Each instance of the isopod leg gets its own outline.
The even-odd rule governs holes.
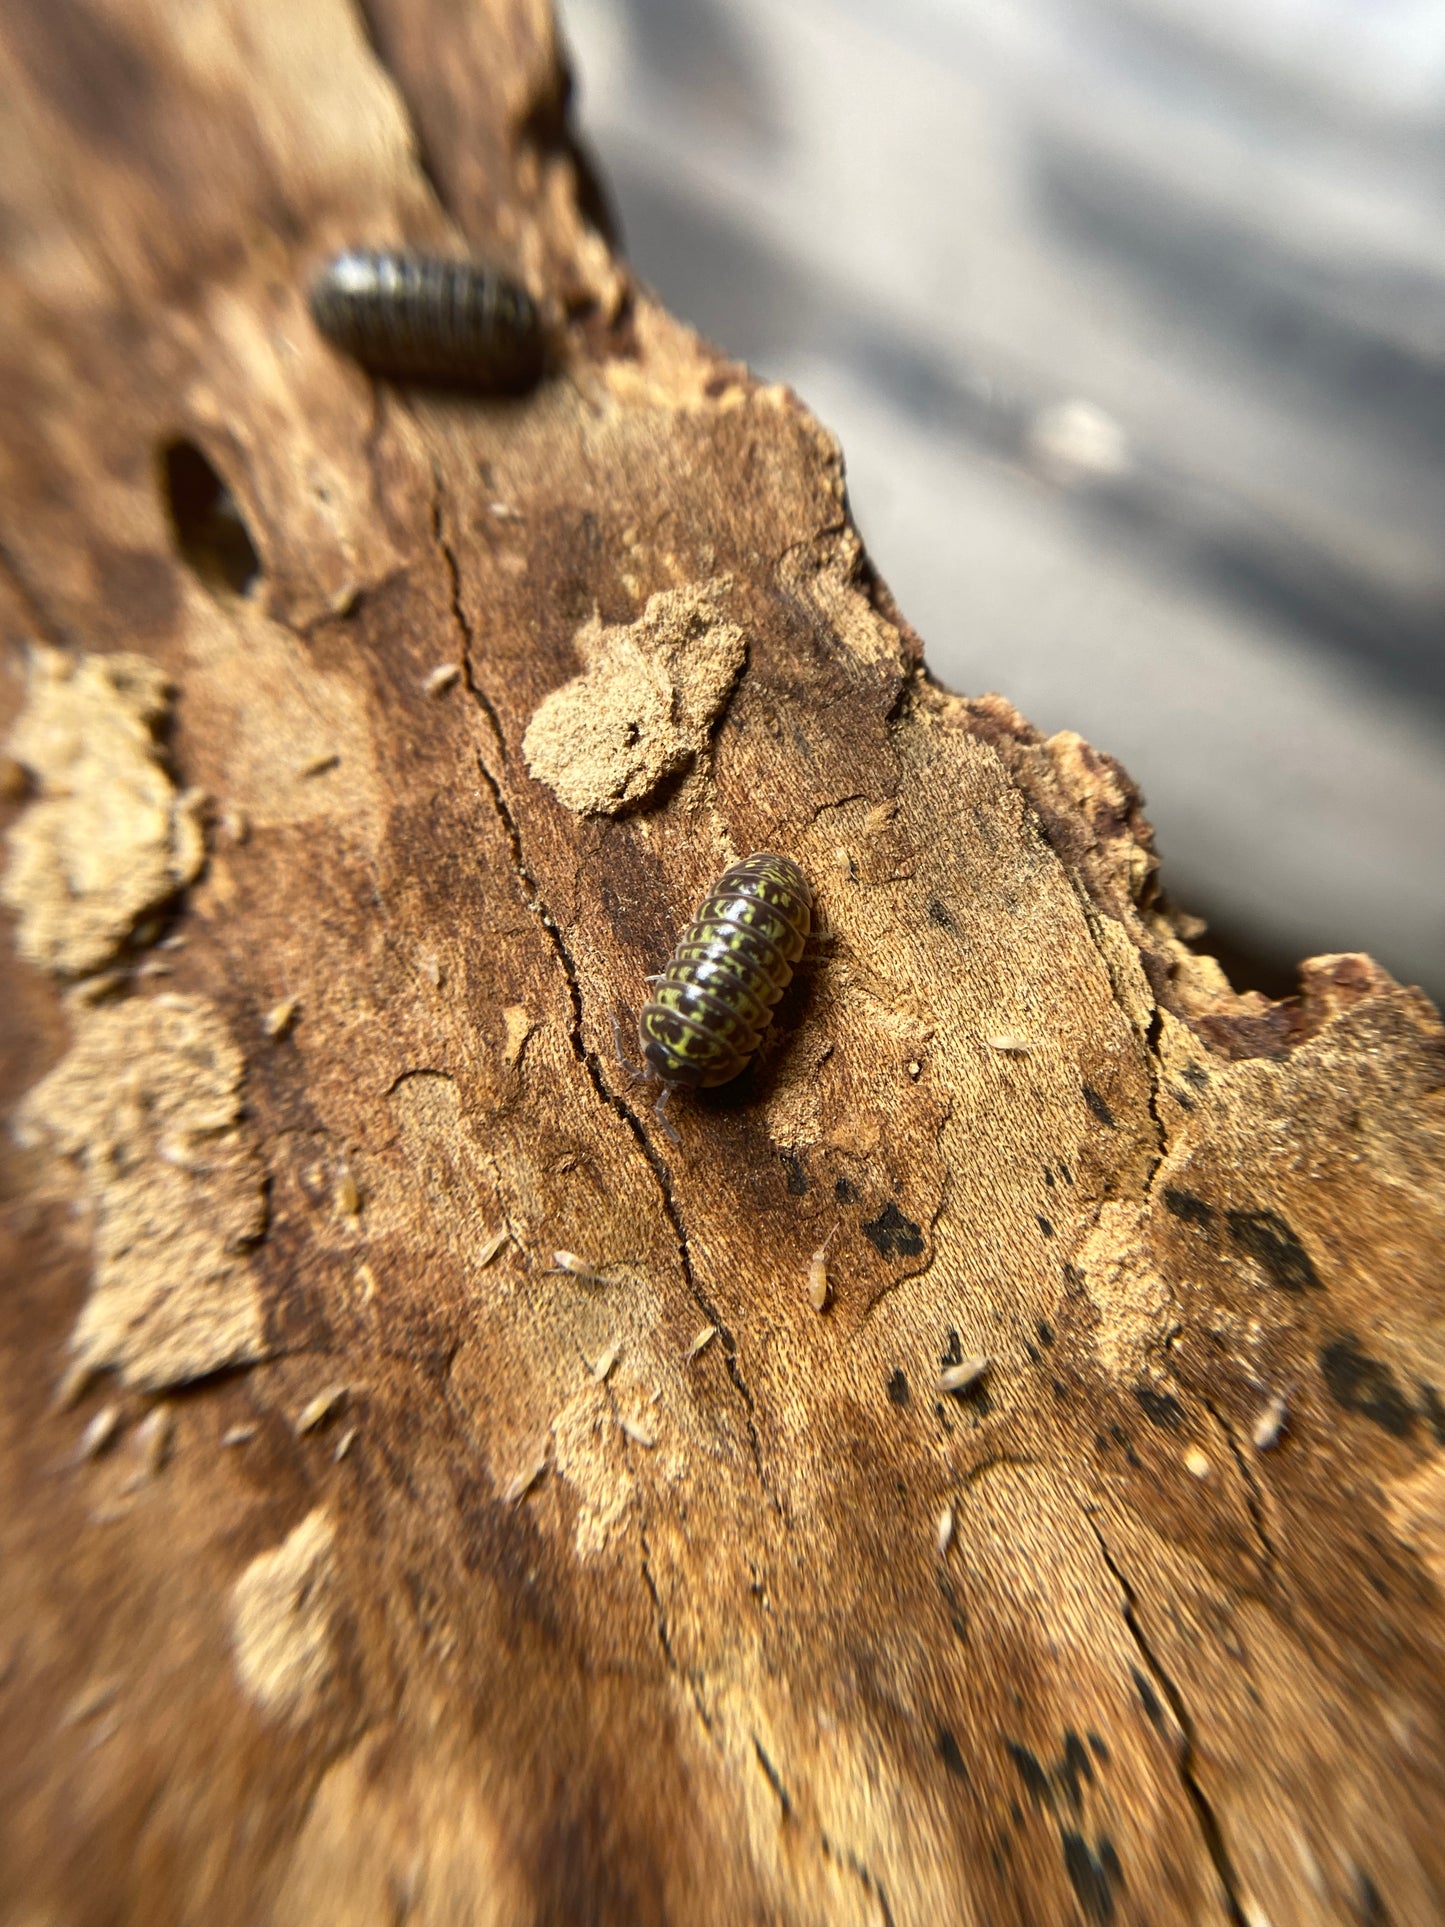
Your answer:
[[[674,1146],[680,1148],[681,1140],[665,1113],[665,1108],[672,1093],[670,1087],[662,1085],[653,1107],[654,1117],[665,1134]]]
[[[644,1068],[637,1065],[628,1054],[624,1044],[622,1031],[615,1009],[611,1015],[611,1021],[617,1058],[624,1071],[635,1081],[645,1081],[648,1074]]]

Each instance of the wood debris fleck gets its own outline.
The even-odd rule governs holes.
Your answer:
[[[1015,1055],[1026,1056],[1032,1054],[1036,1047],[1033,1042],[1021,1036],[1009,1033],[989,1036],[985,1041],[991,1050],[1003,1055]]]
[[[142,1482],[155,1477],[162,1471],[169,1458],[175,1434],[175,1419],[173,1407],[168,1403],[163,1402],[154,1406],[136,1428],[134,1444],[138,1461],[137,1482]]]
[[[67,1366],[57,1386],[52,1399],[52,1410],[63,1411],[71,1409],[89,1388],[98,1374],[95,1366],[87,1359],[75,1359]]]
[[[459,681],[461,672],[459,666],[454,663],[442,663],[433,668],[424,679],[423,687],[426,694],[431,697],[438,697],[448,691]]]
[[[334,1462],[339,1463],[348,1455],[358,1435],[359,1428],[354,1425],[346,1430],[339,1439],[333,1455]]]
[[[101,1454],[114,1439],[120,1425],[120,1411],[118,1406],[108,1404],[94,1414],[83,1431],[78,1449],[78,1457],[83,1460],[93,1458]]]
[[[1186,1468],[1196,1479],[1203,1480],[1210,1476],[1211,1463],[1207,1454],[1197,1446],[1191,1446],[1184,1454],[1184,1463]]]
[[[509,1068],[515,1068],[519,1062],[524,1048],[535,1027],[525,1006],[518,1004],[505,1007],[502,1014],[505,1030],[502,1056]]]
[[[530,1465],[514,1475],[504,1488],[502,1495],[505,1503],[513,1505],[520,1501],[540,1479],[546,1468],[546,1456],[545,1451]]]
[[[115,1677],[90,1683],[72,1698],[61,1717],[61,1726],[68,1727],[82,1724],[92,1719],[112,1703],[119,1693],[121,1682]]]
[[[248,1443],[256,1436],[257,1428],[254,1424],[240,1424],[229,1428],[222,1436],[220,1443],[224,1449],[233,1449]]]
[[[955,1527],[955,1516],[951,1504],[945,1505],[938,1518],[936,1532],[936,1544],[938,1556],[942,1559],[946,1556],[952,1541]]]
[[[718,1326],[710,1324],[701,1329],[692,1340],[686,1352],[686,1361],[690,1363],[697,1358],[708,1345],[718,1335]]]
[[[362,1201],[361,1194],[348,1161],[341,1159],[336,1170],[333,1198],[336,1215],[346,1219],[354,1219],[359,1215]]]
[[[964,1394],[975,1388],[990,1369],[993,1360],[985,1355],[976,1355],[944,1368],[939,1374],[936,1383],[936,1391],[941,1394]]]
[[[1270,1399],[1257,1418],[1251,1431],[1251,1441],[1257,1451],[1264,1452],[1273,1449],[1277,1444],[1285,1427],[1288,1414],[1288,1403],[1284,1394],[1276,1394]]]
[[[590,1368],[592,1376],[597,1383],[605,1383],[616,1364],[622,1348],[621,1339],[614,1339],[599,1356]]]
[[[617,1422],[619,1428],[630,1441],[645,1449],[652,1449],[655,1444],[655,1436],[640,1423],[624,1415],[619,1415]]]
[[[830,1288],[826,1264],[826,1252],[839,1227],[835,1224],[823,1242],[813,1253],[808,1267],[807,1286],[809,1301],[815,1312],[822,1313],[827,1307],[830,1295]]]
[[[339,752],[333,750],[321,753],[310,759],[302,765],[298,773],[302,779],[310,779],[329,772],[339,766],[341,759]]]
[[[127,974],[119,969],[110,969],[87,977],[75,984],[68,994],[73,1001],[81,1005],[92,1006],[100,1003],[122,990],[127,984]]]
[[[582,1281],[603,1285],[609,1285],[612,1281],[581,1257],[569,1251],[559,1249],[553,1252],[554,1264],[546,1269],[549,1274],[564,1273],[575,1277]]]
[[[262,1020],[263,1033],[270,1039],[277,1040],[285,1037],[293,1026],[299,1010],[299,998],[289,997],[277,1002],[269,1008]]]
[[[479,1270],[488,1267],[495,1259],[508,1241],[510,1234],[505,1226],[489,1237],[478,1252],[475,1262]]]
[[[308,1401],[294,1422],[295,1433],[300,1436],[318,1428],[339,1409],[347,1396],[349,1389],[347,1384],[340,1382],[327,1386]]]

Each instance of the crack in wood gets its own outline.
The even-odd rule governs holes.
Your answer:
[[[1242,1901],[1240,1886],[1218,1818],[1194,1771],[1196,1746],[1194,1722],[1175,1683],[1156,1654],[1139,1621],[1135,1592],[1110,1550],[1102,1531],[1087,1509],[1082,1514],[1099,1547],[1101,1556],[1123,1597],[1122,1617],[1151,1678],[1157,1684],[1178,1726],[1181,1742],[1176,1758],[1181,1784],[1194,1810],[1202,1840],[1222,1887],[1231,1927],[1250,1927]]]
[[[633,1106],[607,1083],[598,1054],[586,1043],[580,975],[561,928],[542,897],[525,859],[520,826],[499,782],[478,748],[476,765],[508,843],[511,868],[524,904],[545,931],[566,983],[569,1001],[568,1039],[574,1055],[584,1068],[598,1098],[627,1124],[656,1181],[674,1238],[681,1271],[691,1296],[706,1320],[717,1328],[729,1376],[744,1405],[746,1427],[756,1474],[775,1512],[784,1517],[784,1508],[768,1474],[763,1457],[754,1397],[741,1371],[736,1338],[722,1314],[695,1276],[687,1230],[675,1197],[670,1171]],[[451,581],[452,609],[463,643],[464,685],[494,730],[505,763],[505,741],[495,707],[474,675],[472,663],[473,636],[461,605],[457,559],[445,537],[440,478],[433,507],[433,533]]]
[[[1255,1473],[1228,1420],[1207,1396],[1203,1401],[1205,1407],[1223,1434],[1244,1486],[1246,1506],[1262,1550],[1266,1575],[1271,1581],[1276,1577],[1277,1561],[1276,1548],[1267,1526],[1264,1511],[1264,1497]]]

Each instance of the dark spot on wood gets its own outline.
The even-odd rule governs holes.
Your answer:
[[[779,1157],[784,1171],[788,1194],[797,1196],[806,1194],[809,1187],[808,1177],[800,1159],[793,1152],[782,1152]]]
[[[1206,1088],[1209,1082],[1209,1075],[1202,1065],[1195,1063],[1189,1063],[1183,1069],[1181,1073],[1184,1079],[1198,1090],[1202,1090]]]
[[[1065,1290],[1068,1296],[1083,1296],[1085,1286],[1084,1275],[1080,1269],[1072,1263],[1066,1262],[1062,1267]]]
[[[1371,1877],[1362,1869],[1356,1867],[1354,1871],[1356,1894],[1355,1910],[1363,1927],[1390,1927],[1391,1916]]]
[[[1038,1319],[1036,1323],[1036,1333],[1041,1343],[1046,1347],[1051,1347],[1055,1341],[1055,1333],[1051,1324],[1046,1319]]]
[[[1010,1815],[1013,1825],[1017,1828],[1022,1826],[1024,1819],[1024,1813],[1017,1799],[1010,1801]]]
[[[928,906],[928,915],[933,922],[946,931],[955,932],[957,928],[954,918],[944,904],[937,899],[932,899]]]
[[[1327,1389],[1340,1406],[1368,1418],[1396,1437],[1405,1438],[1413,1431],[1415,1414],[1388,1365],[1363,1352],[1353,1334],[1347,1334],[1320,1349],[1319,1363]]]
[[[903,1215],[894,1201],[890,1200],[877,1219],[863,1224],[864,1233],[883,1257],[921,1255],[925,1247],[920,1227]]]
[[[8,21],[23,65],[37,94],[47,99],[71,124],[85,145],[110,149],[123,155],[129,167],[155,154],[167,122],[155,105],[159,67],[148,60],[137,38],[120,33],[95,10],[71,4],[21,10]]]
[[[937,1572],[939,1587],[948,1611],[952,1630],[963,1644],[969,1643],[969,1627],[967,1615],[947,1574],[940,1567]]]
[[[838,1203],[844,1205],[856,1203],[859,1196],[858,1190],[848,1178],[841,1176],[835,1181],[834,1192],[835,1198]]]
[[[1061,1829],[1061,1836],[1065,1867],[1082,1911],[1088,1919],[1103,1926],[1112,1919],[1115,1909],[1113,1887],[1118,1877],[1118,1857],[1112,1854],[1113,1870],[1105,1863],[1102,1853],[1097,1854],[1080,1834],[1070,1829]]]
[[[962,1363],[961,1340],[956,1328],[948,1328],[946,1348],[940,1357],[940,1367]]]
[[[1035,1213],[1036,1220],[1044,1236],[1052,1238],[1054,1234],[1054,1228],[1050,1221],[1041,1214]]]
[[[1171,1095],[1177,1104],[1188,1112],[1192,1112],[1196,1109],[1195,1100],[1179,1087],[1171,1087]]]
[[[910,1390],[907,1378],[901,1367],[896,1367],[890,1376],[887,1387],[889,1399],[897,1406],[906,1406],[910,1400]]]
[[[1181,1221],[1205,1228],[1211,1225],[1215,1215],[1213,1207],[1192,1193],[1182,1188],[1170,1186],[1163,1190],[1163,1201],[1168,1211]]]
[[[791,1818],[792,1810],[791,1800],[776,1769],[758,1739],[753,1735],[753,1744],[758,1761],[778,1799],[785,1819]]]
[[[1099,1432],[1095,1434],[1095,1443],[1099,1451],[1106,1452],[1109,1450],[1111,1441],[1104,1433]]]
[[[1096,1758],[1103,1764],[1110,1764],[1111,1756],[1110,1751],[1103,1739],[1091,1729],[1087,1735],[1088,1743]]]
[[[1026,1354],[1031,1363],[1038,1365],[1042,1363],[1042,1355],[1038,1348],[1030,1341],[1025,1341],[1025,1348]]]
[[[1156,1730],[1162,1734],[1167,1734],[1167,1724],[1164,1709],[1148,1679],[1136,1668],[1131,1668],[1132,1676],[1146,1715]]]
[[[1294,1292],[1323,1288],[1314,1265],[1290,1226],[1274,1212],[1228,1211],[1227,1217],[1230,1233],[1238,1247],[1262,1266],[1276,1286]]]
[[[1436,1388],[1428,1382],[1419,1381],[1423,1413],[1430,1425],[1436,1445],[1445,1446],[1445,1407]]]
[[[948,1770],[968,1785],[969,1779],[968,1770],[954,1735],[950,1729],[944,1727],[939,1730],[938,1741],[938,1750]]]
[[[1045,1185],[1049,1188],[1054,1188],[1055,1182],[1052,1172],[1047,1165],[1043,1169],[1043,1174]]]
[[[1113,1113],[1103,1097],[1092,1087],[1086,1084],[1082,1088],[1082,1095],[1086,1104],[1097,1120],[1107,1128],[1115,1128],[1116,1121]]]
[[[1134,1386],[1134,1396],[1147,1417],[1157,1426],[1178,1431],[1183,1418],[1183,1409],[1178,1399],[1166,1392],[1161,1392],[1143,1381]]]
[[[261,573],[261,562],[234,496],[199,446],[181,438],[161,450],[161,489],[178,552],[199,580],[213,593],[247,594]]]
[[[1074,1181],[1072,1174],[1066,1163],[1061,1162],[1059,1166],[1059,1171],[1065,1182],[1072,1185]]]
[[[1093,1766],[1083,1743],[1072,1729],[1066,1729],[1063,1759],[1059,1773],[1071,1805],[1077,1812],[1081,1805],[1081,1783],[1093,1784],[1094,1778]]]
[[[1037,1808],[1051,1804],[1051,1795],[1048,1775],[1036,1757],[1028,1748],[1013,1742],[1005,1742],[1006,1748],[1015,1765],[1026,1791]]]

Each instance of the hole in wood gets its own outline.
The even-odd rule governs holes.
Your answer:
[[[202,450],[188,439],[178,439],[164,446],[161,458],[162,484],[176,544],[184,560],[210,591],[247,595],[261,573],[261,562],[236,499]]]

